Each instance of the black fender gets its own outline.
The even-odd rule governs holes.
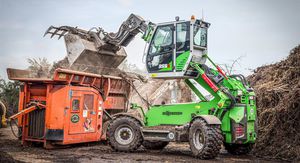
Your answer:
[[[191,122],[192,124],[193,120],[194,120],[198,118],[201,118],[207,122],[208,124],[213,125],[220,125],[222,124],[219,118],[213,115],[196,115],[198,116],[194,116]]]
[[[141,126],[144,126],[144,123],[142,119],[136,116],[132,113],[119,113],[112,115],[113,120],[115,118],[117,118],[121,116],[127,116],[135,119],[139,122]]]

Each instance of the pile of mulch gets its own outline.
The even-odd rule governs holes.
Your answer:
[[[300,160],[300,45],[299,45],[293,49],[292,49],[288,57],[280,62],[273,64],[260,67],[256,69],[252,75],[247,78],[249,80],[255,91],[257,96],[258,118],[258,138],[253,151],[257,157],[274,158],[292,161]]]

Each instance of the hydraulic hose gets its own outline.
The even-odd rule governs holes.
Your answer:
[[[222,87],[221,90],[226,96],[227,94],[227,98],[228,96],[231,102],[229,106],[225,109],[224,110],[221,115],[220,119],[222,120],[224,116],[227,111],[233,108],[236,103],[236,100],[234,96],[226,89]]]
[[[239,78],[245,88],[247,88],[247,82],[244,76],[240,74],[232,74],[234,75],[230,75],[230,77],[235,78]]]

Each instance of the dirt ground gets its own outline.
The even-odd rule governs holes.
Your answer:
[[[168,145],[164,150],[160,151],[148,151],[142,148],[142,147],[137,151],[133,153],[123,153],[115,152],[108,146],[103,143],[99,142],[93,143],[72,145],[62,149],[48,150],[44,149],[41,147],[22,147],[21,142],[14,137],[9,127],[7,128],[0,128],[0,162],[70,162],[276,162],[276,160],[265,160],[255,157],[251,155],[239,156],[234,156],[229,154],[224,150],[222,150],[220,156],[213,160],[200,160],[192,157],[187,143],[180,144],[173,143]]]

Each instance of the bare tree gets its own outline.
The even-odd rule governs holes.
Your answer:
[[[219,64],[222,65],[223,72],[224,70],[226,74],[231,75],[235,70],[236,65],[239,64],[237,65],[241,66],[240,61],[243,60],[241,59],[245,57],[245,55],[241,56],[239,56],[239,57],[233,60],[230,60],[231,64]]]
[[[46,58],[40,58],[36,59],[34,58],[30,58],[28,59],[27,60],[30,65],[30,66],[27,68],[31,71],[36,74],[37,77],[48,77],[50,72],[51,67],[52,65],[48,62]]]

